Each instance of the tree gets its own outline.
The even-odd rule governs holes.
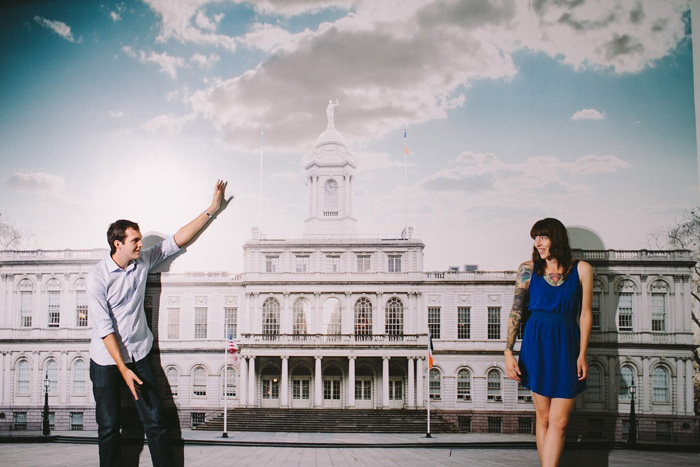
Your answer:
[[[696,261],[693,267],[691,281],[691,291],[694,301],[691,311],[691,317],[696,327],[694,334],[696,347],[693,349],[695,373],[694,377],[695,397],[695,414],[700,413],[700,355],[697,336],[700,331],[700,318],[699,314],[700,304],[700,206],[696,206],[684,212],[683,216],[676,224],[665,230],[653,233],[651,237],[657,245],[665,242],[667,247],[690,250],[692,260]]]
[[[25,246],[28,235],[24,232],[11,224],[7,221],[7,217],[0,213],[0,250],[7,249],[21,249]]]

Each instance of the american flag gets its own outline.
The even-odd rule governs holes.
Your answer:
[[[233,340],[233,336],[229,333],[228,342],[228,352],[233,355],[233,363],[234,365],[238,365],[239,359],[239,349],[237,345]]]

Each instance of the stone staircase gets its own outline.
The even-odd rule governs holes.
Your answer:
[[[290,409],[268,408],[237,408],[228,410],[228,431],[285,432],[336,432],[426,433],[427,415],[426,410],[405,410],[351,409]],[[437,413],[431,412],[431,432],[440,433],[457,432],[457,428],[444,420]],[[195,430],[223,431],[223,412],[211,418],[207,422],[196,427]]]

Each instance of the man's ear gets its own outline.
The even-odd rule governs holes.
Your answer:
[[[123,243],[122,242],[118,240],[114,240],[114,244],[115,250],[118,250],[121,245],[123,245]]]

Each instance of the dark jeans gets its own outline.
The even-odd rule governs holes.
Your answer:
[[[93,386],[93,392],[96,403],[96,419],[98,427],[100,466],[121,466],[122,459],[121,450],[121,391],[125,389],[131,394],[116,365],[100,365],[90,360],[90,375]],[[147,357],[139,361],[126,364],[143,383],[140,387],[139,397],[135,402],[136,409],[143,424],[147,438],[153,466],[169,466],[173,465],[171,449],[167,426],[164,424],[162,407],[158,393],[156,377],[150,359]]]

